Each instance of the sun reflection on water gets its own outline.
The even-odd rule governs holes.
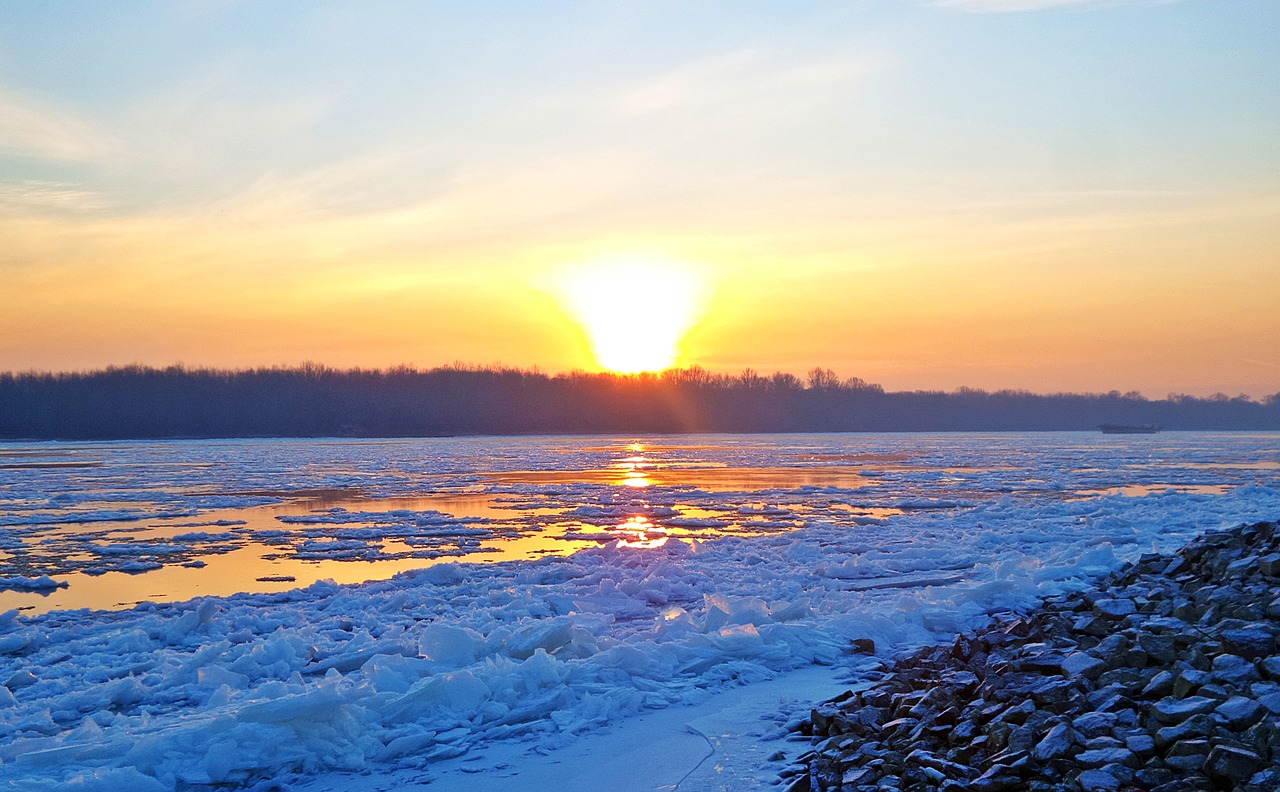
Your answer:
[[[623,477],[620,483],[625,487],[640,488],[649,487],[654,483],[646,471],[652,467],[649,459],[643,455],[644,446],[639,443],[633,443],[628,446],[628,450],[634,453],[615,462],[613,466],[622,472]]]
[[[661,547],[666,544],[669,538],[666,531],[656,526],[646,517],[641,515],[628,518],[617,530],[623,535],[618,538],[617,545],[623,547],[642,549],[651,549]]]

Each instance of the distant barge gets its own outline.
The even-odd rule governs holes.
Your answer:
[[[1133,425],[1103,424],[1100,427],[1101,432],[1105,434],[1154,434],[1160,432],[1160,427],[1154,424]]]

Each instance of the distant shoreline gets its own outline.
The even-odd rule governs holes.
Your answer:
[[[1280,431],[1280,393],[1257,402],[1245,396],[1202,398],[1176,395],[1152,401],[1137,393],[1063,394],[976,390],[891,392],[857,378],[841,380],[828,370],[814,369],[804,381],[790,374],[726,376],[695,368],[638,376],[582,373],[550,375],[534,371],[474,368],[339,370],[316,366],[238,371],[130,366],[93,372],[0,374],[0,440],[144,440],[149,439],[356,438],[630,434],[904,432],[1098,431],[1103,424],[1154,425],[1165,431]]]

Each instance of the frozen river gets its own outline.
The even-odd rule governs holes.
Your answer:
[[[1200,531],[1280,516],[1280,435],[1195,433],[1124,436],[1066,434],[573,437],[394,440],[279,440],[0,444],[0,612],[0,731],[0,780],[26,788],[179,789],[291,779],[329,789],[372,788],[369,778],[446,782],[463,772],[527,784],[537,779],[537,757],[558,757],[582,778],[602,760],[582,747],[666,713],[779,688],[819,667],[849,680],[866,671],[868,660],[849,651],[853,638],[872,638],[882,654],[947,637],[1044,594],[1076,588],[1144,552],[1172,549]],[[764,718],[751,733],[778,737],[786,724]],[[686,790],[719,783],[680,772]],[[759,759],[757,780],[778,769]]]

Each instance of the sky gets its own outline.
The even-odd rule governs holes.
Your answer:
[[[572,3],[0,2],[0,371],[64,371],[133,364],[239,367],[315,362],[335,366],[498,364],[554,371],[601,368],[601,330],[675,344],[673,364],[722,372],[830,369],[899,390],[959,388],[1253,395],[1280,393],[1280,2],[1270,0],[898,0]],[[595,293],[608,310],[583,310],[587,284],[616,264],[677,274],[671,296],[617,277]]]

